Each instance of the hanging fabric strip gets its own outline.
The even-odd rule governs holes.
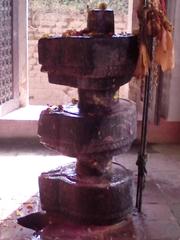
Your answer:
[[[139,39],[140,43],[139,52],[139,57],[134,75],[136,78],[143,79],[148,73],[147,69],[151,66],[151,62],[152,60],[148,54],[148,41],[149,37],[154,38],[156,43],[155,48],[155,59],[156,63],[160,66],[163,72],[174,69],[174,50],[172,32],[173,32],[173,28],[166,15],[166,6],[164,0],[151,0],[145,3],[147,5],[141,4],[139,9],[137,13],[139,21]]]
[[[161,7],[162,11],[166,14],[166,4],[165,0],[160,0]]]

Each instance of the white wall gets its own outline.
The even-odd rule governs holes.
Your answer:
[[[180,2],[179,0],[177,1],[173,0],[170,4],[172,5],[167,7],[171,8],[169,10],[170,17],[174,26],[174,37],[175,57],[175,66],[174,70],[170,73],[165,74],[164,77],[164,82],[163,87],[164,87],[163,91],[162,102],[164,114],[168,121],[180,121]]]
[[[176,4],[175,13],[175,17],[174,28],[175,26],[174,36],[175,56],[175,68],[172,72],[170,86],[169,108],[168,120],[175,121],[180,121],[180,1],[177,1]]]

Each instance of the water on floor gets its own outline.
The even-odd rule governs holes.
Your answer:
[[[0,140],[0,157],[0,240],[44,240],[61,239],[68,240],[73,239],[80,240],[84,239],[109,240],[180,240],[180,145],[150,145],[148,151],[148,159],[147,168],[148,172],[145,190],[143,193],[143,200],[142,213],[138,214],[135,210],[132,215],[120,223],[112,226],[103,226],[99,227],[91,226],[84,226],[64,220],[54,226],[50,226],[43,231],[39,236],[33,236],[34,231],[29,229],[24,228],[17,224],[16,219],[31,213],[41,210],[40,205],[38,191],[38,177],[40,173],[74,161],[76,159],[60,156],[51,150],[46,149],[36,141],[28,140],[19,141],[15,140],[5,141]],[[134,201],[135,201],[137,170],[136,162],[138,147],[133,147],[131,152],[115,157],[115,161],[119,162],[129,169],[133,171],[134,177]]]

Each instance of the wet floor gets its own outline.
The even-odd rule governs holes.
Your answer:
[[[60,222],[49,226],[37,237],[33,236],[34,231],[17,225],[16,220],[17,218],[40,210],[40,206],[38,192],[38,183],[37,179],[41,172],[49,170],[73,161],[74,159],[56,155],[58,154],[46,149],[39,145],[36,141],[25,140],[23,141],[1,141],[0,144],[0,240],[60,240],[68,240],[72,239],[79,240],[89,240],[93,239],[100,240],[170,240],[180,240],[180,145],[153,145],[149,146],[149,155],[147,167],[148,173],[145,190],[143,194],[143,199],[142,214],[137,214],[135,210],[132,215],[121,223],[110,226],[101,226],[101,227],[81,225],[73,223],[62,218]],[[118,156],[114,159],[134,172],[134,197],[135,198],[137,170],[136,164],[137,156],[137,147],[134,147],[129,153]]]

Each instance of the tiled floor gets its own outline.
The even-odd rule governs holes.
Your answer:
[[[93,232],[93,237],[82,238],[78,235],[79,231],[74,230],[74,235],[73,239],[120,240],[128,240],[132,239],[141,240],[180,240],[180,145],[152,145],[148,147],[149,157],[147,166],[148,172],[146,187],[143,196],[143,213],[140,215],[134,212],[131,218],[118,225],[114,226],[113,233],[110,233],[108,228],[101,227],[101,236],[96,235],[97,228],[87,230]],[[44,236],[42,235],[37,238],[33,237],[33,231],[28,229],[23,228],[16,224],[16,218],[39,210],[38,186],[37,182],[39,174],[43,171],[55,168],[61,164],[65,164],[75,160],[73,159],[61,156],[52,151],[48,150],[41,146],[35,141],[28,140],[20,141],[0,141],[0,240],[11,240],[54,239],[59,240],[60,238]],[[118,156],[114,159],[134,172],[135,191],[136,189],[136,181],[137,169],[136,165],[137,153],[137,147],[133,147],[129,153]],[[64,240],[71,239],[68,237],[63,237]]]

